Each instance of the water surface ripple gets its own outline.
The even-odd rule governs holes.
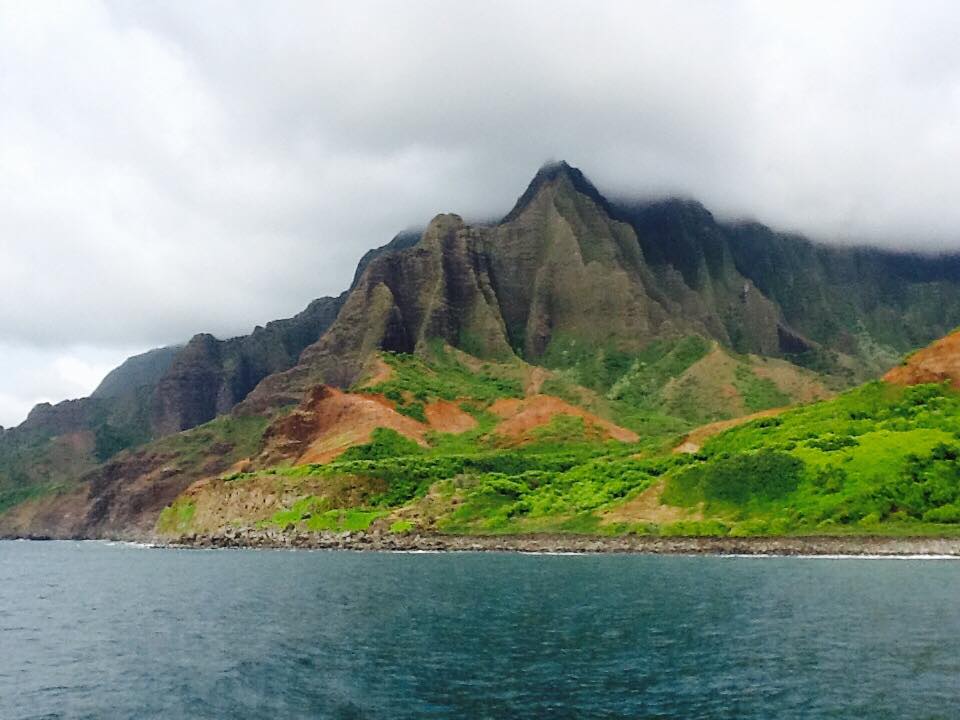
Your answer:
[[[908,560],[623,556],[536,556],[509,554],[396,554],[327,552],[160,550],[108,544],[0,542],[0,718],[459,718],[655,718],[659,719],[960,718],[960,561]]]

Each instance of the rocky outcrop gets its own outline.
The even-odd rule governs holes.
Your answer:
[[[305,350],[295,368],[267,379],[244,403],[240,412],[257,412],[294,401],[319,381],[343,387],[357,381],[373,351],[419,352],[432,340],[440,340],[481,358],[502,359],[515,354],[532,363],[562,361],[561,354],[580,347],[637,352],[654,339],[701,333],[741,350],[772,355],[782,354],[782,335],[802,345],[801,335],[788,329],[775,304],[737,271],[723,245],[702,255],[702,267],[691,274],[669,265],[673,255],[656,254],[666,265],[655,267],[644,258],[644,247],[631,223],[615,218],[616,211],[579,171],[561,162],[541,170],[511,212],[495,226],[469,226],[457,215],[437,215],[414,247],[404,247],[407,240],[368,259],[336,321],[319,341]]]
[[[356,287],[367,267],[374,259],[382,255],[406,249],[415,246],[420,240],[422,236],[422,230],[410,230],[399,233],[387,244],[377,248],[368,251],[363,255],[358,263],[353,279],[350,286],[350,290]]]
[[[928,538],[834,537],[823,536],[805,537],[738,538],[634,536],[601,537],[563,535],[462,536],[412,533],[398,534],[379,532],[312,532],[300,530],[247,527],[225,527],[216,533],[184,535],[171,545],[175,547],[225,548],[238,547],[341,549],[354,551],[433,552],[609,553],[679,554],[686,555],[873,556],[960,556],[960,539]]]
[[[321,340],[305,350],[295,368],[267,379],[240,408],[241,412],[259,412],[300,398],[307,389],[321,382],[342,387],[347,387],[359,378],[374,352],[378,350],[412,353],[424,348],[432,340],[444,341],[481,357],[502,358],[512,355],[496,294],[491,283],[489,263],[483,247],[483,231],[465,225],[458,215],[440,215],[432,221],[415,247],[379,256],[372,260],[346,301],[337,319]]]
[[[151,425],[156,437],[194,427],[229,411],[240,402],[267,376],[287,370],[295,364],[304,348],[317,341],[333,322],[345,297],[317,299],[303,312],[291,319],[276,321],[255,329],[250,335],[221,341],[208,334],[196,335],[176,357],[169,369],[158,382],[153,395]]]

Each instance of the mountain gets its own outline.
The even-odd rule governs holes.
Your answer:
[[[95,399],[119,398],[135,392],[142,387],[155,387],[167,372],[183,346],[171,346],[155,349],[130,358],[109,373],[90,396]]]
[[[579,170],[558,162],[541,169],[507,215],[495,224],[471,225],[455,214],[437,215],[422,232],[405,232],[362,258],[350,288],[339,297],[316,300],[301,314],[227,341],[200,333],[182,347],[164,348],[131,359],[110,374],[90,398],[36,407],[22,426],[0,433],[0,533],[80,536],[149,535],[161,512],[191,487],[218,487],[221,473],[255,473],[257,489],[276,468],[317,461],[337,467],[343,453],[411,453],[409,457],[444,455],[454,445],[471,454],[531,453],[530,447],[568,447],[592,457],[610,441],[660,453],[698,423],[724,421],[788,404],[815,401],[882,372],[906,351],[940,336],[960,321],[960,259],[821,245],[753,223],[722,223],[693,200],[608,201]],[[274,503],[298,502],[293,490],[268,494]],[[536,462],[512,460],[532,472],[546,472]],[[580,463],[568,464],[564,473],[586,472]],[[404,442],[384,440],[389,430]]]
[[[0,434],[0,511],[24,498],[68,486],[121,451],[210,421],[239,403],[262,378],[293,365],[303,348],[316,341],[332,322],[343,301],[342,297],[317,299],[297,316],[256,328],[251,335],[220,341],[209,335],[198,335],[184,346],[157,349],[127,360],[105,378],[90,397],[34,407],[25,422]]]
[[[829,248],[752,224],[722,224],[696,203],[672,200],[642,205],[617,205],[606,201],[580,172],[562,163],[542,169],[504,220],[494,226],[469,226],[457,215],[437,216],[414,247],[375,256],[359,275],[337,321],[289,373],[270,379],[253,394],[254,408],[297,397],[319,379],[346,386],[360,376],[372,348],[414,353],[435,337],[482,358],[500,359],[513,354],[529,362],[553,367],[574,366],[588,386],[599,357],[607,364],[623,363],[651,342],[698,334],[739,352],[784,358],[850,382],[877,375],[908,350],[945,333],[960,314],[960,258],[928,257],[861,248]]]

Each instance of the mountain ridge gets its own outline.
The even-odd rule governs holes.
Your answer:
[[[806,378],[790,362],[820,373],[817,382],[836,390],[884,371],[905,351],[933,339],[960,322],[960,256],[932,258],[865,248],[836,248],[781,234],[759,224],[723,224],[696,201],[672,199],[636,204],[607,200],[579,170],[562,161],[541,168],[507,215],[494,225],[471,225],[455,214],[437,215],[422,232],[406,232],[362,256],[349,289],[336,298],[319,298],[294,318],[272,322],[246,336],[222,340],[201,332],[180,348],[162,348],[131,359],[109,374],[92,397],[34,409],[27,421],[0,434],[0,517],[11,499],[60,487],[88,494],[76,507],[93,502],[80,526],[122,531],[124,518],[138,518],[136,506],[154,513],[204,473],[220,473],[259,443],[236,428],[260,428],[298,405],[312,389],[324,384],[347,390],[374,371],[383,352],[436,358],[441,345],[464,353],[468,363],[543,368],[575,389],[572,396],[614,397],[651,413],[652,398],[679,413],[688,413],[690,392],[761,400],[719,402],[720,413],[752,411],[782,397],[801,398],[798,388],[787,394],[768,383],[782,371]],[[652,375],[645,356],[671,368],[670,353],[696,363],[703,357],[691,337],[718,344],[724,357],[683,376],[692,364]],[[182,442],[205,436],[207,445],[189,450],[207,465],[181,464]],[[743,359],[755,356],[786,364],[775,372]],[[415,409],[418,401],[400,393],[392,403]],[[118,496],[132,514],[109,515]],[[180,467],[180,475],[166,476],[164,467]],[[204,453],[222,445],[220,460]],[[790,380],[792,389],[814,379]]]

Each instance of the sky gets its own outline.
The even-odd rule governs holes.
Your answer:
[[[694,196],[722,218],[748,217],[825,241],[928,250],[960,250],[960,4],[953,2],[631,1],[338,2],[269,0],[169,0],[0,0],[0,426],[20,423],[33,403],[87,395],[107,371],[129,355],[208,331],[225,338],[300,310],[313,298],[344,290],[362,253],[444,211],[483,220],[504,214],[544,162],[566,159],[612,196]]]

